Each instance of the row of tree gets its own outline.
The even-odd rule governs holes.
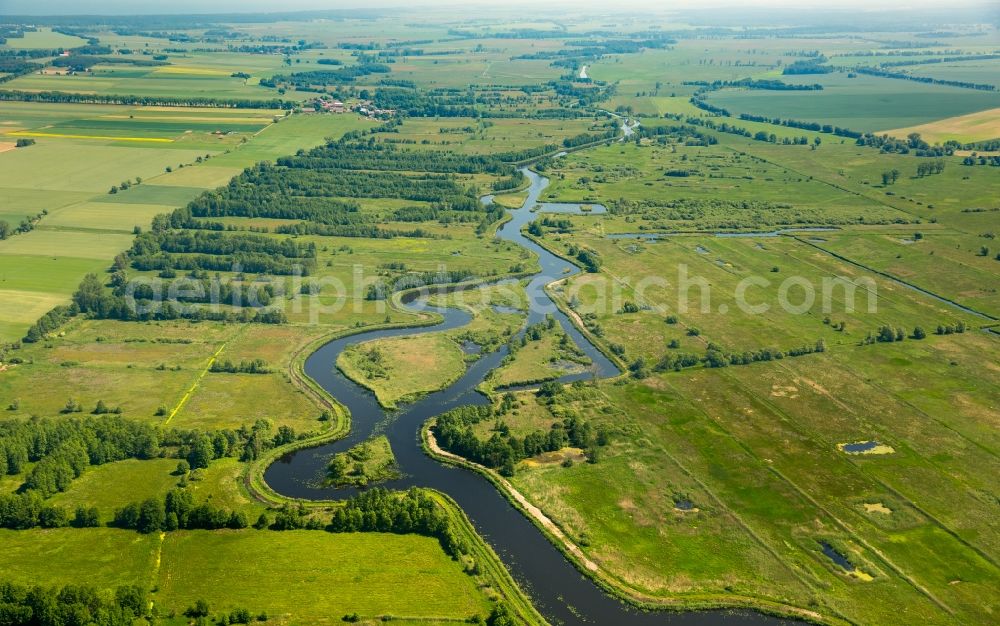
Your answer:
[[[327,530],[337,533],[348,532],[376,532],[406,534],[418,534],[437,538],[446,552],[456,558],[469,552],[467,544],[453,529],[444,510],[424,490],[412,488],[403,493],[391,492],[383,488],[374,488],[363,492],[347,500],[333,515]]]
[[[146,591],[140,585],[122,585],[111,591],[100,591],[90,585],[68,585],[61,587],[26,586],[2,581],[0,585],[0,623],[11,626],[64,626],[78,624],[92,626],[131,626],[149,613],[149,603]]]
[[[0,528],[15,530],[24,530],[36,528],[61,528],[70,526],[78,528],[100,527],[100,515],[96,508],[79,506],[72,517],[65,507],[46,503],[41,495],[33,491],[27,491],[22,493],[0,494]]]
[[[200,107],[210,107],[244,109],[291,109],[295,104],[279,99],[255,100],[207,97],[183,97],[99,94],[73,93],[54,91],[33,92],[17,90],[0,90],[0,101],[15,101],[61,103],[107,104],[149,106]]]
[[[130,503],[115,512],[113,525],[119,528],[132,529],[144,534],[183,529],[196,529],[213,530],[226,528],[233,529],[241,529],[249,527],[249,521],[243,512],[217,507],[208,502],[195,504],[192,493],[184,489],[172,489],[163,496],[149,498],[139,503]]]
[[[901,79],[914,81],[923,83],[957,87],[985,91],[995,91],[997,86],[987,83],[975,83],[967,81],[933,78],[934,77],[915,75],[902,72],[896,72],[874,67],[858,66],[854,71],[861,74],[865,74],[884,78]]]
[[[649,375],[649,370],[657,372],[676,371],[700,365],[710,368],[716,368],[739,365],[747,365],[758,362],[765,362],[823,352],[826,350],[825,340],[820,339],[816,343],[786,350],[771,348],[764,348],[754,351],[731,352],[713,343],[709,343],[704,354],[700,356],[696,354],[675,352],[668,352],[651,366],[641,357],[630,364],[629,369],[634,378],[644,378]],[[672,347],[680,344],[674,343]]]

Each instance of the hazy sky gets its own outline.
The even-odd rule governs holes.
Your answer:
[[[607,12],[623,8],[622,4],[609,5],[606,0],[464,0],[345,0],[53,0],[0,0],[0,14],[126,14],[260,12],[372,7],[455,6],[457,11],[475,5],[490,5],[507,8],[517,5],[549,8],[561,6],[592,7]],[[631,0],[625,6],[632,8],[668,10],[675,8],[707,8],[715,6],[761,7],[818,8],[828,10],[849,9],[875,10],[924,7],[942,9],[941,1],[931,0],[756,0],[742,2],[730,0]],[[992,6],[995,14],[1000,10],[999,0],[948,0],[946,6]]]

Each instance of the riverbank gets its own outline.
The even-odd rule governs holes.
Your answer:
[[[506,479],[493,470],[440,448],[432,431],[434,420],[429,420],[421,431],[421,440],[427,454],[441,462],[461,467],[481,475],[496,487],[513,506],[534,523],[580,572],[591,578],[606,592],[642,609],[664,611],[694,611],[710,609],[748,609],[779,617],[795,619],[828,626],[848,626],[850,622],[842,619],[826,617],[817,612],[785,604],[771,599],[735,595],[715,594],[692,594],[686,597],[666,598],[648,595],[630,587],[594,562],[578,545],[571,540],[562,528]]]

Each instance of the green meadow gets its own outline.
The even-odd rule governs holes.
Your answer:
[[[37,583],[42,576],[47,584],[71,584],[85,578],[90,584],[104,588],[145,582],[155,591],[149,596],[161,616],[179,615],[198,600],[205,600],[214,613],[243,607],[279,623],[339,624],[342,616],[355,612],[369,619],[387,615],[399,616],[401,623],[453,622],[488,613],[490,602],[473,577],[465,574],[460,566],[442,553],[435,540],[426,537],[377,534],[334,535],[321,531],[183,531],[162,537],[112,529],[57,529],[41,531],[1,531],[0,557],[4,564],[5,580],[27,584]],[[266,580],[272,592],[246,585],[246,580]],[[419,576],[425,583],[417,587],[406,584]],[[243,573],[239,578],[231,575],[235,566]],[[391,569],[382,566],[386,559],[396,564]],[[369,557],[377,552],[381,556],[375,562]]]
[[[333,535],[319,531],[270,532],[249,530],[237,532],[195,531],[170,535],[163,543],[161,564],[155,601],[169,607],[186,607],[201,597],[219,609],[242,606],[301,623],[338,624],[344,614],[356,613],[367,618],[389,615],[421,620],[460,619],[488,612],[489,604],[474,578],[464,573],[461,566],[444,555],[434,539],[412,535],[360,534]],[[267,592],[245,584],[245,580],[268,580],[273,591]],[[240,567],[243,577],[232,577],[232,566]],[[419,577],[421,585],[408,584]]]

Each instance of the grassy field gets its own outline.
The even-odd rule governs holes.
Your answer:
[[[938,325],[962,320],[971,325],[982,321],[970,315],[822,253],[806,243],[786,238],[764,239],[684,236],[649,244],[619,243],[623,240],[576,239],[601,253],[607,268],[599,275],[585,274],[571,280],[560,291],[560,297],[579,300],[577,311],[582,315],[591,314],[612,340],[624,345],[629,360],[641,356],[654,362],[667,352],[667,345],[672,339],[680,342],[679,352],[702,352],[710,341],[735,352],[772,347],[784,350],[813,345],[821,338],[829,346],[854,346],[884,323],[911,329],[919,324],[930,332]],[[632,313],[622,312],[625,301],[650,308]],[[668,316],[677,317],[676,324],[665,323]],[[844,331],[834,328],[844,321]]]
[[[384,133],[377,135],[384,141],[411,141],[420,145],[422,149],[432,148],[462,153],[476,154],[510,150],[513,145],[525,148],[550,144],[561,145],[563,139],[591,131],[597,125],[593,119],[542,120],[513,118],[490,120],[475,120],[471,118],[444,118],[434,119],[410,118],[391,133]]]
[[[56,529],[22,531],[0,530],[0,554],[5,580],[22,584],[37,584],[56,585],[79,584],[82,579],[97,587],[112,588],[121,585],[152,583],[159,544],[158,537],[113,529],[90,529],[84,530],[64,528]]]
[[[216,532],[195,531],[170,534],[164,542],[155,603],[167,607],[187,607],[202,597],[216,610],[244,606],[294,624],[341,624],[341,616],[354,612],[367,618],[383,615],[417,618],[466,618],[472,615],[488,613],[488,604],[475,579],[462,572],[461,565],[446,557],[434,539],[410,535],[358,534],[333,535],[319,531],[266,532],[262,531]],[[269,586],[274,592],[262,592],[261,587],[245,583],[253,579]],[[242,573],[239,577],[231,576],[234,566]],[[421,585],[410,584],[419,578]]]
[[[26,346],[17,353],[23,362],[0,373],[0,391],[4,398],[20,399],[20,409],[7,412],[8,417],[56,416],[71,397],[89,409],[100,400],[123,409],[127,417],[184,429],[236,428],[264,417],[302,432],[320,429],[320,408],[288,379],[288,365],[297,349],[325,333],[327,329],[298,326],[247,329],[244,325],[213,323],[163,322],[144,324],[110,321],[87,320],[75,322],[45,343]],[[263,358],[273,372],[266,374],[206,373],[210,356],[235,361]],[[42,395],[32,392],[42,383],[50,392]],[[166,414],[158,415],[162,406]]]
[[[353,346],[344,351],[337,361],[337,367],[349,378],[373,391],[381,404],[388,408],[394,408],[423,394],[443,388],[459,377],[464,370],[463,354],[459,345],[446,335],[432,333],[417,336],[375,340]]]
[[[543,199],[554,201],[569,201],[620,204],[610,218],[600,222],[606,232],[631,232],[665,230],[764,230],[784,226],[830,225],[845,223],[908,220],[908,216],[877,200],[837,189],[793,166],[760,159],[757,147],[732,136],[719,133],[719,144],[707,147],[678,145],[662,146],[611,145],[573,154],[559,161]],[[781,146],[781,155],[795,159],[812,150],[806,146]],[[666,171],[686,171],[686,176],[666,176]],[[579,218],[579,223],[592,223],[596,218]]]
[[[463,620],[475,614],[487,615],[490,605],[485,591],[477,587],[475,578],[464,573],[460,565],[446,556],[433,538],[374,534],[335,535],[319,531],[180,531],[161,536],[111,529],[62,529],[39,531],[1,531],[0,556],[6,580],[29,584],[70,584],[84,580],[100,589],[146,581],[155,592],[150,596],[162,615],[179,614],[200,599],[207,600],[212,613],[243,607],[256,614],[267,613],[270,622],[285,624],[339,624],[343,615],[355,613],[367,618],[385,615],[401,616],[401,623]],[[420,586],[406,584],[418,578],[423,582]],[[372,563],[369,556],[378,553],[379,559]],[[232,576],[234,568],[241,572],[239,577]]]
[[[919,285],[936,293],[945,294],[961,304],[1000,318],[1000,296],[996,287],[1000,274],[1000,268],[990,252],[992,241],[980,238],[971,238],[962,233],[944,229],[929,231],[918,240],[914,240],[911,229],[876,229],[829,234],[823,237],[826,241],[816,243],[822,248],[852,259],[862,259],[870,266],[910,283]]]
[[[89,468],[79,479],[73,482],[70,489],[53,497],[52,503],[74,511],[77,506],[97,507],[103,522],[109,522],[113,520],[115,510],[131,503],[162,495],[177,485],[180,477],[174,474],[177,464],[177,459],[156,459],[142,461],[131,459]]]

